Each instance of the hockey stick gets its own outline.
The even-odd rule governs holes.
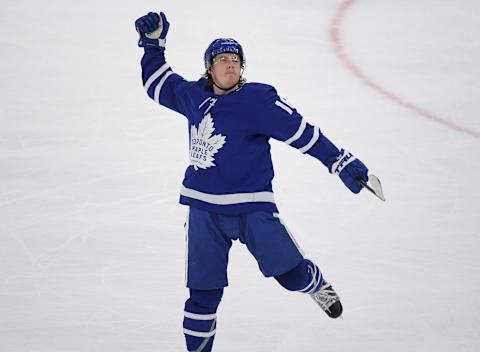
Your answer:
[[[367,177],[369,177],[369,183],[368,183],[361,179],[357,179],[357,182],[368,190],[377,197],[383,201],[387,201],[386,200],[384,196],[383,191],[380,180],[379,180],[377,176],[371,174]]]

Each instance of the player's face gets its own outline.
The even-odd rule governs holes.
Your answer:
[[[217,85],[223,88],[228,88],[234,85],[239,82],[241,71],[241,63],[240,56],[236,54],[232,53],[224,53],[216,55],[213,59],[213,64],[210,69],[210,73],[216,85]]]

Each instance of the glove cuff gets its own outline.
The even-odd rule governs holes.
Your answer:
[[[348,150],[341,149],[340,153],[336,160],[332,165],[330,169],[330,173],[332,174],[339,175],[341,172],[345,167],[356,159],[351,152],[347,151]]]
[[[166,40],[167,39],[159,39],[161,38],[155,39],[147,38],[142,36],[139,40],[138,42],[138,46],[141,47],[147,48],[150,47],[156,47],[165,48]]]

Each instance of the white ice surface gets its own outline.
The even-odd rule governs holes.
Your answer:
[[[329,320],[308,297],[282,290],[273,279],[263,279],[247,249],[236,243],[231,251],[230,283],[220,307],[215,351],[291,352],[480,351],[480,138],[480,35],[480,2],[473,0],[440,1],[358,0],[346,11],[340,29],[345,53],[363,74],[385,90],[423,110],[477,134],[473,136],[434,122],[386,97],[360,80],[336,56],[330,35],[332,21],[342,2],[305,0],[289,1],[125,1],[101,0],[63,1],[5,0],[0,15],[0,352],[185,351],[181,326],[185,296],[183,221],[186,209],[176,203],[183,172],[188,163],[186,122],[181,116],[155,105],[146,95],[141,85],[139,61],[143,50],[137,48],[133,20],[151,10],[165,10],[171,23],[167,53],[172,68],[191,80],[199,78],[204,50],[213,37],[226,36],[236,37],[247,51],[247,80],[271,83],[311,122],[320,126],[329,138],[358,155],[383,182],[386,204],[366,192],[354,196],[316,160],[278,142],[272,142],[276,174],[274,185],[281,214],[307,255],[317,262],[343,298],[344,320]]]

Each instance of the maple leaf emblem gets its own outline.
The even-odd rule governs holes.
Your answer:
[[[207,114],[200,123],[198,129],[193,124],[191,127],[191,131],[190,135],[191,139],[190,144],[190,159],[191,165],[193,165],[195,170],[202,169],[206,169],[215,165],[213,161],[215,160],[213,156],[221,149],[225,142],[226,137],[220,134],[213,135],[214,129],[214,123],[210,114]]]

